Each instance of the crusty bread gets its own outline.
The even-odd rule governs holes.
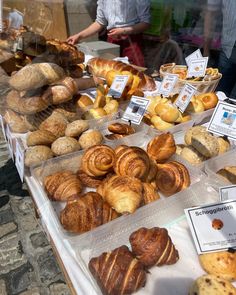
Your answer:
[[[34,146],[27,149],[25,153],[25,165],[29,167],[35,165],[40,164],[40,163],[49,159],[53,157],[53,154],[50,148],[46,146],[42,145],[36,145],[38,146]]]

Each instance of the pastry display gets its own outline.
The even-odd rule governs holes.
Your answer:
[[[51,149],[54,154],[54,155],[58,156],[67,154],[80,150],[80,146],[78,142],[75,138],[65,136],[63,137],[58,138],[52,143],[51,148]]]
[[[86,131],[79,137],[79,141],[78,141],[82,149],[86,149],[92,146],[101,144],[103,140],[103,137],[100,131],[98,130],[93,130],[91,129]]]
[[[71,232],[78,233],[83,233],[89,231],[118,217],[120,215],[106,203],[98,193],[94,192],[89,192],[85,194],[73,199],[68,201],[64,209],[61,211],[60,216],[61,223],[65,229]]]
[[[63,172],[58,172],[48,176],[44,178],[44,185],[48,196],[51,200],[56,201],[66,201],[70,198],[81,193],[82,189],[82,185],[80,181],[76,175],[70,171],[61,171]]]
[[[104,176],[98,176],[96,177],[90,176],[84,172],[81,169],[77,171],[77,176],[80,180],[84,186],[92,188],[96,188],[101,184],[103,179],[104,179]]]
[[[225,166],[225,167],[217,171],[217,174],[224,178],[227,182],[234,184],[236,184],[236,166]]]
[[[127,294],[131,294],[135,292],[141,288],[145,286],[146,280],[146,271],[144,266],[133,255],[129,250],[127,246],[122,246],[117,248],[110,252],[101,254],[99,257],[92,258],[89,262],[89,269],[92,274],[96,280],[103,293],[109,295]]]
[[[28,146],[43,145],[49,146],[56,140],[56,136],[50,132],[46,130],[37,130],[28,134],[27,139],[27,144]]]
[[[53,157],[53,153],[49,147],[42,145],[36,145],[38,146],[33,146],[28,148],[25,153],[25,165],[28,167],[39,164],[42,162],[47,160]]]
[[[160,197],[160,196],[154,187],[151,183],[143,183],[143,201],[144,205],[148,204],[161,198]]]
[[[68,122],[65,116],[60,113],[56,112],[54,112],[46,119],[40,124],[39,129],[42,130],[46,130],[50,132],[56,136],[57,138],[61,137],[65,135],[65,132]]]
[[[76,120],[68,124],[65,131],[65,135],[68,136],[73,137],[77,137],[81,135],[82,133],[88,129],[89,129],[89,125],[87,121],[81,120]]]
[[[155,265],[158,266],[175,264],[179,258],[179,254],[171,240],[170,236],[168,235],[168,231],[164,228],[155,227],[150,229],[146,228],[141,228],[136,231],[132,233],[129,239],[131,245],[132,251],[139,260],[145,267],[149,268]]]

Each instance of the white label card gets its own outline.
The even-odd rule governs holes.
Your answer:
[[[132,122],[133,123],[139,125],[141,122],[147,108],[151,100],[136,96],[132,96],[129,104],[124,113],[122,117],[123,120]]]
[[[185,212],[187,219],[197,250],[198,254],[202,254],[208,252],[221,251],[236,247],[236,228],[235,224],[236,216],[236,200],[232,201],[228,201],[221,203],[186,209],[185,208]]]
[[[10,129],[8,125],[6,125],[6,140],[8,144],[8,149],[11,157],[14,162],[14,138],[12,136]]]
[[[185,85],[182,89],[176,101],[175,100],[175,105],[179,108],[180,112],[184,112],[190,102],[191,99],[195,93],[197,89],[190,84],[185,84]]]
[[[165,96],[169,96],[170,94],[173,90],[175,85],[178,80],[178,75],[170,74],[169,74],[165,76],[161,84],[159,89],[159,93]]]
[[[202,57],[204,58],[197,59],[193,59],[189,62],[188,66],[187,77],[204,77],[205,75],[206,70],[208,62],[208,57]]]
[[[16,144],[15,161],[15,165],[18,171],[20,178],[23,183],[24,180],[24,150],[23,146],[19,141],[19,139],[16,139]]]
[[[3,119],[2,115],[0,115],[0,120],[2,131],[5,141],[6,141],[6,135],[5,130],[4,117]]]
[[[231,185],[227,186],[221,187],[219,189],[220,198],[220,201],[234,200],[236,200],[236,185]]]
[[[236,140],[236,105],[229,104],[225,102],[221,101],[219,101],[210,120],[207,130],[218,135],[228,136],[230,138],[234,140]]]
[[[108,96],[111,96],[115,98],[120,98],[128,81],[129,77],[128,75],[116,75],[114,79],[108,93]]]
[[[185,58],[185,60],[188,66],[189,66],[191,60],[194,59],[199,59],[203,57],[201,53],[200,49],[198,49],[191,54]]]

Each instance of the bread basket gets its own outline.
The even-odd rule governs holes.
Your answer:
[[[186,83],[188,83],[195,87],[199,93],[204,93],[216,91],[215,90],[219,82],[222,77],[222,73],[218,73],[215,75],[207,75],[208,79],[207,79],[200,81],[196,81],[183,79],[179,78],[174,88],[173,93],[179,93],[180,91]],[[187,66],[183,65],[177,65],[174,63],[167,63],[169,64],[165,64],[160,67],[160,77],[163,79],[166,75],[174,73],[173,72],[173,70],[187,70]]]

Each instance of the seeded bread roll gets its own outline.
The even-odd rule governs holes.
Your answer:
[[[75,137],[79,136],[80,135],[89,128],[89,125],[87,121],[83,120],[76,120],[76,121],[69,123],[66,128],[65,133],[66,136]]]
[[[39,164],[42,162],[47,160],[53,157],[53,154],[50,148],[46,146],[42,145],[37,145],[39,146],[34,146],[27,149],[25,153],[25,165],[28,167]]]
[[[217,138],[213,136],[209,133],[205,133],[203,132],[201,133],[200,133],[192,135],[192,146],[200,153],[204,156],[208,158],[214,157],[218,155],[219,153],[219,144]]]
[[[187,146],[183,148],[180,154],[181,156],[182,157],[190,163],[194,165],[196,165],[202,163],[202,162],[207,159],[195,149],[195,148],[191,146]]]
[[[219,145],[219,154],[222,154],[226,152],[230,149],[230,143],[228,139],[227,138],[219,137],[217,138]]]
[[[195,127],[191,127],[185,134],[185,138],[184,136],[185,143],[188,145],[191,145],[192,141],[192,136],[199,133],[206,132],[207,132],[206,127],[202,126],[193,126]]]
[[[81,135],[79,139],[79,143],[82,149],[86,149],[94,145],[97,145],[102,143],[103,139],[103,137],[100,131],[96,130],[88,130]]]
[[[36,131],[29,133],[29,135],[27,137],[27,144],[28,146],[43,145],[49,146],[56,140],[56,136],[54,136],[51,132],[44,130],[36,130]]]
[[[80,150],[80,146],[77,140],[73,138],[64,136],[66,137],[61,137],[54,141],[51,147],[53,153],[57,156],[58,156],[74,152]]]

